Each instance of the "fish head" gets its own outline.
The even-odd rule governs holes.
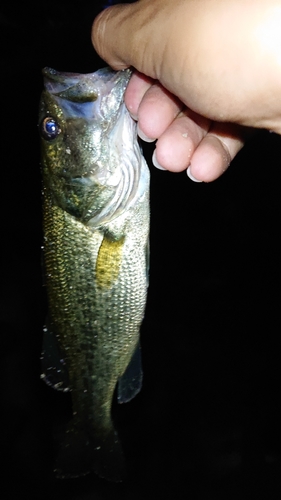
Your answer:
[[[44,90],[41,97],[39,116],[39,128],[41,136],[42,165],[44,186],[51,194],[54,203],[79,219],[86,221],[91,219],[103,211],[110,212],[108,207],[116,197],[116,190],[120,189],[124,193],[124,158],[124,151],[130,150],[131,160],[137,163],[139,154],[132,145],[136,138],[135,125],[123,103],[123,96],[131,74],[130,70],[116,72],[107,67],[90,74],[61,73],[46,67],[43,71],[44,79]],[[133,183],[126,181],[128,186]]]

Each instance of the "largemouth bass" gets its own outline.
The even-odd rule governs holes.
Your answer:
[[[149,171],[138,144],[135,124],[128,112],[123,101],[124,92],[130,77],[130,70],[115,72],[107,68],[85,75],[58,72],[48,68],[43,69],[45,89],[41,97],[39,123],[42,147],[44,252],[44,261],[49,311],[44,333],[42,359],[43,369],[42,378],[56,389],[71,392],[73,417],[69,424],[57,458],[56,471],[59,477],[77,476],[92,471],[110,480],[120,481],[124,473],[124,459],[120,443],[111,418],[111,404],[116,385],[119,402],[129,401],[140,389],[142,373],[139,355],[139,332],[145,309],[148,280],[149,187]]]

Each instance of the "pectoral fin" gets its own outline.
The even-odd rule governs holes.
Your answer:
[[[140,392],[142,385],[143,372],[142,371],[141,352],[140,343],[138,342],[137,346],[129,364],[121,378],[119,379],[117,389],[117,397],[118,403],[124,403],[129,401],[132,399]]]
[[[96,266],[96,276],[97,284],[102,288],[110,288],[117,278],[118,278],[122,259],[122,254],[123,246],[125,238],[123,237],[118,240],[113,240],[105,236],[104,237],[100,247],[97,259]]]
[[[67,370],[64,362],[63,355],[60,351],[56,336],[53,332],[47,320],[46,324],[43,329],[43,346],[41,356],[41,379],[43,379],[47,385],[51,386],[57,390],[65,391],[69,391],[69,380]]]

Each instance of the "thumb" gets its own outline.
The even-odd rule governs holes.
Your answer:
[[[93,24],[92,31],[92,42],[95,49],[102,59],[106,61],[113,69],[120,70],[132,66],[148,76],[153,78],[157,78],[157,70],[155,63],[159,58],[163,39],[159,31],[159,23],[157,29],[152,28],[157,22],[157,16],[155,16],[156,5],[164,1],[154,0],[141,0],[131,4],[119,4],[103,10],[96,18]]]
[[[124,5],[120,4],[103,10],[95,19],[92,28],[92,42],[96,51],[102,59],[106,61],[111,67],[117,70],[125,69],[131,64],[127,62],[128,56],[126,49],[126,45],[128,45],[128,37],[129,25],[125,20],[130,10],[131,5]]]

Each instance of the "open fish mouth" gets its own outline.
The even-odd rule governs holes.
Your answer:
[[[103,111],[105,115],[116,112],[123,98],[123,95],[129,81],[132,72],[129,68],[120,72],[114,72],[109,68],[104,68],[94,73],[84,75],[66,72],[59,72],[53,69],[46,67],[43,71],[45,89],[51,94],[72,103],[83,104],[92,103],[99,100],[103,100]],[[79,116],[81,116],[81,111],[83,107],[79,109]],[[107,106],[104,104],[107,100]],[[96,104],[95,109],[99,107]],[[72,110],[75,110],[74,105]],[[84,107],[87,111],[87,106]],[[92,107],[88,106],[89,110]],[[114,90],[113,94],[110,93]]]

